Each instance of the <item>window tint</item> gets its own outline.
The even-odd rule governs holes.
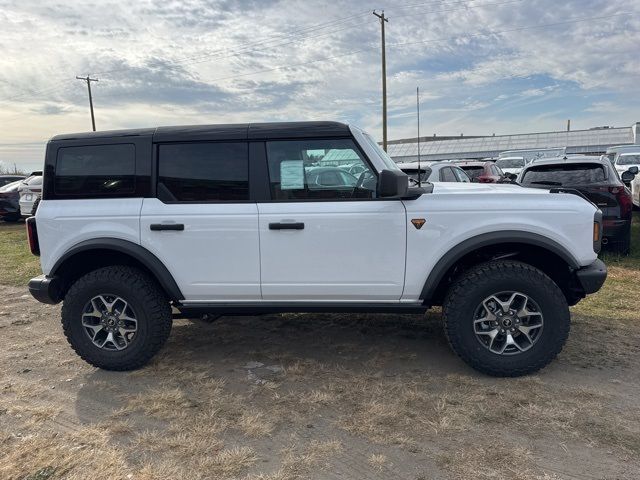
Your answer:
[[[469,177],[465,172],[465,171],[457,167],[452,167],[452,169],[457,177],[459,182],[463,182],[467,183],[471,182]]]
[[[499,159],[496,161],[496,165],[501,168],[523,168],[525,163],[523,158],[505,158],[503,159]]]
[[[461,167],[467,174],[471,179],[473,179],[483,175],[484,169],[482,166],[463,166],[465,167]]]
[[[231,143],[192,143],[160,145],[159,150],[158,181],[158,198],[164,201],[184,201],[195,202],[218,201],[244,201],[249,200],[248,161],[248,144],[243,142]]]
[[[457,180],[451,168],[447,167],[441,170],[440,178],[442,182],[456,182]]]
[[[267,142],[267,149],[271,192],[273,200],[376,198],[377,178],[351,139],[328,139],[326,140],[278,141]]]
[[[619,156],[617,162],[615,162],[619,165],[636,165],[640,164],[640,154],[624,154]]]
[[[101,196],[128,194],[134,193],[135,187],[135,146],[131,144],[104,145],[71,147],[63,147],[58,150],[55,172],[55,192],[59,194]]]
[[[572,186],[592,184],[605,181],[606,177],[602,165],[596,164],[566,164],[564,165],[553,165],[533,167],[527,170],[524,175],[521,184],[526,185]]]

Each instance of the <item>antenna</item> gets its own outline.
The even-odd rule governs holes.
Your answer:
[[[416,95],[417,117],[417,137],[418,159],[418,186],[421,187],[421,179],[420,144],[420,111],[419,90],[419,86],[416,86]]]

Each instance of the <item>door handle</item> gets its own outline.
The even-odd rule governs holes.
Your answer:
[[[269,223],[269,230],[304,230],[304,222],[283,222],[281,223]]]
[[[174,223],[170,224],[150,224],[150,230],[153,231],[183,231],[184,229],[184,224],[179,224]]]

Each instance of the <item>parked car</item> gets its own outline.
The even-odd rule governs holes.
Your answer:
[[[522,157],[526,164],[530,163],[535,160],[545,158],[553,158],[565,156],[566,152],[566,147],[559,147],[557,148],[524,149],[503,151],[499,153],[498,159],[516,157]]]
[[[621,153],[617,154],[614,160],[614,166],[617,171],[619,175],[621,175],[630,168],[634,166],[640,168],[640,148],[635,152]]]
[[[17,181],[25,179],[24,175],[0,175],[0,187],[2,187],[10,183],[16,182]]]
[[[499,167],[502,172],[506,174],[511,174],[518,175],[526,163],[524,157],[520,156],[514,156],[512,157],[505,157],[497,159],[495,163],[497,167]]]
[[[610,161],[614,165],[616,156],[622,153],[636,153],[640,151],[640,145],[636,144],[637,145],[626,145],[614,146],[607,148],[605,155]]]
[[[581,193],[596,205],[603,213],[603,245],[608,245],[614,250],[625,255],[629,253],[631,236],[632,204],[631,191],[624,185],[623,180],[629,181],[633,179],[634,174],[625,172],[622,181],[608,159],[588,156],[574,156],[561,158],[541,160],[526,166],[521,173],[518,180],[521,186],[546,189],[559,187],[574,189]]]
[[[309,188],[340,187],[355,187],[358,181],[358,177],[338,167],[311,167],[305,169],[306,180]]]
[[[602,287],[607,267],[599,260],[601,211],[579,196],[506,185],[437,182],[410,188],[408,178],[378,144],[359,128],[332,121],[159,128],[55,136],[46,147],[43,197],[35,216],[26,219],[30,251],[41,256],[42,275],[28,282],[33,297],[51,305],[62,301],[62,327],[71,345],[84,360],[103,369],[130,370],[146,364],[169,338],[174,307],[185,318],[216,314],[258,314],[270,312],[425,312],[430,306],[441,305],[450,346],[472,367],[492,375],[516,376],[540,370],[560,352],[570,330],[569,306]],[[358,187],[310,188],[306,160],[330,150],[342,150],[360,163],[373,182]]]
[[[42,172],[33,172],[32,174],[21,182],[19,189],[20,198],[19,202],[20,206],[20,212],[23,217],[27,217],[35,214],[35,209],[40,199],[42,191],[42,185],[43,181]]]
[[[19,203],[19,193],[18,191],[21,181],[15,181],[0,187],[0,219],[6,222],[17,222],[21,217]]]
[[[460,167],[453,163],[445,161],[438,162],[421,162],[419,167],[417,161],[397,164],[403,172],[407,174],[412,181],[418,182],[418,173],[420,173],[420,181],[432,183],[435,182],[471,182],[469,176]]]
[[[477,161],[460,161],[455,164],[462,169],[470,178],[472,182],[485,183],[498,183],[506,180],[504,172],[492,161],[481,162]]]

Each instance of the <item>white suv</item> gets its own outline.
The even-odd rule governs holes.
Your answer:
[[[467,183],[441,183],[411,188],[407,177],[368,134],[355,127],[333,122],[307,122],[175,127],[62,135],[52,138],[46,149],[43,196],[36,215],[27,221],[31,250],[40,255],[43,274],[28,283],[34,298],[47,303],[63,302],[62,325],[71,345],[84,360],[104,369],[127,370],[143,366],[161,347],[171,331],[173,305],[183,317],[193,318],[209,314],[260,314],[270,312],[380,312],[421,313],[433,305],[442,305],[445,328],[452,347],[470,366],[492,375],[517,376],[541,369],[560,352],[570,328],[569,306],[603,286],[607,267],[596,257],[600,247],[601,213],[592,203],[568,192],[525,189],[515,185],[482,185]],[[309,182],[310,174],[320,167],[357,172],[355,182]]]

